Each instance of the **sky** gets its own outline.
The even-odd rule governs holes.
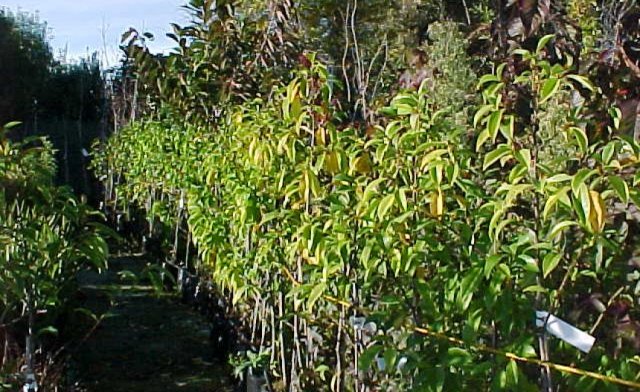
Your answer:
[[[188,16],[180,7],[187,2],[183,0],[0,0],[0,7],[5,7],[14,12],[19,10],[38,14],[41,21],[46,21],[50,32],[50,42],[56,56],[66,50],[68,60],[74,60],[99,50],[101,58],[109,65],[115,64],[119,56],[118,47],[122,33],[134,26],[140,32],[149,31],[155,35],[155,41],[148,45],[155,51],[166,51],[173,47],[172,42],[164,35],[171,30],[170,23],[186,24]]]

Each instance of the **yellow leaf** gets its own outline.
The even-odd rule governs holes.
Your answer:
[[[423,266],[419,266],[418,268],[417,266],[415,273],[415,277],[419,279],[425,279],[426,275],[427,277],[427,269]]]
[[[592,228],[594,232],[599,233],[604,229],[606,217],[606,208],[603,200],[600,194],[596,191],[591,190],[589,193],[591,201],[591,207],[589,215],[589,220]]]
[[[442,191],[439,190],[432,193],[431,197],[430,210],[432,216],[439,218],[443,215],[444,211],[444,199]]]
[[[327,153],[326,152],[324,166],[325,164],[325,170],[332,174],[336,174],[339,170],[339,166],[337,154],[335,151],[333,151]]]
[[[299,181],[298,186],[298,192],[303,201],[305,202],[309,200],[309,181],[306,170],[304,171]]]
[[[248,154],[250,157],[254,157],[255,153],[256,143],[257,143],[257,139],[253,138],[249,144],[248,149]]]
[[[368,155],[369,154],[363,154],[356,158],[353,165],[356,172],[360,174],[365,174],[371,172],[372,168],[371,167],[371,161]]]
[[[313,265],[317,265],[318,263],[318,261],[316,257],[310,255],[308,249],[304,248],[302,252],[302,258],[309,264]]]
[[[310,200],[311,192],[311,179],[308,170],[305,170],[304,175],[305,188],[304,197],[305,202],[307,202]]]
[[[315,140],[318,145],[323,146],[327,145],[327,133],[325,129],[323,128],[318,128],[316,132],[316,136]]]
[[[302,105],[299,96],[295,96],[292,101],[291,103],[290,112],[291,117],[295,122],[299,119],[302,112]]]

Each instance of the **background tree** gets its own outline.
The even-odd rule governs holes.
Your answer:
[[[107,133],[105,85],[99,63],[96,56],[80,60],[76,63],[61,63],[55,60],[48,42],[48,32],[46,23],[40,21],[38,17],[25,13],[14,14],[3,8],[0,12],[0,116],[0,123],[19,120],[23,124],[13,131],[12,137],[19,139],[29,136],[49,136],[57,153],[59,171],[56,176],[59,182],[71,185],[76,192],[91,196],[97,192],[86,169],[88,154],[92,141],[99,137],[105,138]]]
[[[48,78],[53,59],[52,51],[48,43],[48,35],[47,25],[36,16],[21,12],[14,14],[6,9],[0,9],[0,125],[14,120],[29,121],[40,103]]]

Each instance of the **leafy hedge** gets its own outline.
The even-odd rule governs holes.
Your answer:
[[[198,248],[203,272],[231,294],[256,353],[246,355],[252,366],[264,366],[275,379],[274,390],[469,390],[535,390],[549,382],[568,390],[618,389],[617,384],[561,372],[550,375],[546,367],[526,363],[526,357],[572,365],[628,380],[640,378],[639,336],[634,322],[638,275],[629,264],[637,239],[638,215],[627,213],[640,204],[639,180],[640,144],[615,132],[621,113],[612,108],[604,125],[585,108],[600,96],[587,77],[577,74],[569,56],[552,62],[547,55],[552,36],[545,36],[534,51],[516,50],[517,64],[496,64],[492,73],[477,79],[479,92],[466,103],[474,106],[472,119],[460,111],[460,102],[443,105],[437,91],[460,97],[468,96],[443,75],[423,83],[419,90],[398,93],[382,111],[386,118],[373,128],[363,130],[346,122],[333,97],[338,86],[324,66],[310,55],[311,67],[299,67],[289,82],[244,103],[227,105],[219,122],[184,121],[170,110],[162,110],[115,135],[97,156],[102,172],[123,176],[116,193],[123,203],[135,202],[172,226],[182,214],[188,215],[188,228]],[[586,355],[535,327],[535,310],[548,311],[597,336],[596,346]],[[499,353],[512,353],[524,359],[516,362]]]

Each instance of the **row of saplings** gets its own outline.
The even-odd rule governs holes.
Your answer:
[[[55,184],[57,168],[51,143],[45,138],[17,139],[15,131],[20,129],[21,123],[15,122],[0,127],[0,351],[0,390],[22,390],[28,392],[44,389],[51,389],[62,382],[65,374],[63,360],[82,344],[82,336],[96,321],[88,310],[79,308],[82,303],[76,277],[79,272],[92,268],[100,270],[105,267],[108,251],[105,239],[111,232],[100,223],[99,213],[74,196],[71,188]]]
[[[196,252],[187,232],[181,226],[174,233],[163,223],[156,220],[152,222],[145,218],[144,212],[129,208],[125,211],[111,210],[107,208],[106,215],[111,225],[122,237],[124,245],[134,252],[142,250],[151,260],[150,269],[145,270],[144,275],[156,283],[159,289],[170,292],[177,292],[182,303],[191,307],[207,320],[210,326],[209,340],[210,344],[210,358],[221,364],[227,363],[232,356],[246,354],[247,350],[256,354],[257,350],[250,342],[248,331],[243,330],[240,317],[234,309],[228,296],[221,292],[211,279],[206,278],[207,274],[202,274],[196,257],[192,257]],[[239,376],[238,390],[250,392],[258,392],[269,382],[266,372],[254,374],[252,368],[248,366]]]

